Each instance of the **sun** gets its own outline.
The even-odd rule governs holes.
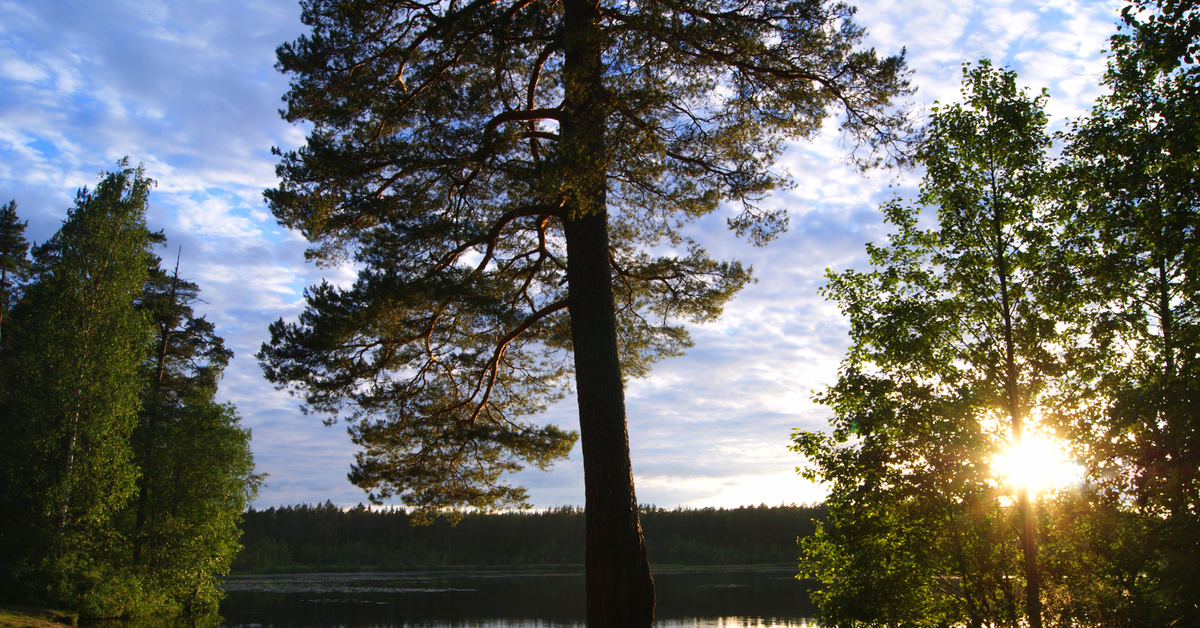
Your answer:
[[[1082,477],[1082,467],[1072,460],[1060,440],[1038,434],[1032,434],[1013,444],[993,460],[991,468],[1009,485],[1015,487],[1025,486],[1032,495],[1053,489],[1064,488],[1078,483]]]

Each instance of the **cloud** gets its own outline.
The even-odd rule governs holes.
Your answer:
[[[353,269],[320,269],[304,263],[304,240],[276,225],[260,198],[263,189],[277,184],[270,147],[294,148],[303,143],[306,129],[286,124],[276,114],[288,80],[273,69],[275,47],[304,33],[295,3],[270,0],[149,0],[0,2],[0,203],[15,197],[33,240],[44,240],[57,229],[78,187],[94,184],[98,173],[126,154],[159,182],[151,197],[150,224],[170,237],[167,260],[181,247],[181,274],[200,283],[205,312],[237,354],[222,383],[221,399],[235,402],[253,434],[259,469],[271,474],[256,506],[325,500],[351,506],[364,496],[345,479],[354,451],[344,430],[299,414],[296,401],[266,383],[254,359],[270,322],[299,315],[302,289],[325,278],[342,285],[353,280]],[[765,206],[790,210],[792,230],[766,248],[755,248],[727,233],[723,212],[690,225],[690,232],[717,258],[737,258],[753,265],[758,282],[746,288],[714,323],[691,328],[696,347],[685,356],[659,364],[647,379],[631,382],[627,392],[631,452],[640,502],[696,506],[815,501],[822,491],[798,479],[793,469],[804,461],[786,449],[792,429],[823,430],[829,410],[811,402],[811,392],[832,383],[849,338],[844,317],[818,294],[826,269],[866,268],[863,243],[884,241],[887,232],[876,207],[894,194],[912,195],[920,173],[859,175],[848,168],[835,133],[790,148],[779,165],[792,173],[797,185],[764,201]],[[1097,82],[1120,3],[1068,1],[861,0],[856,20],[870,31],[866,43],[886,55],[906,47],[919,106],[958,98],[962,62],[987,57],[1018,70],[1023,84],[1050,89],[1052,118],[1081,115],[1100,92]],[[523,471],[512,480],[528,486],[535,505],[583,504],[582,467],[578,451],[551,472]],[[573,397],[537,418],[573,429],[577,422]]]

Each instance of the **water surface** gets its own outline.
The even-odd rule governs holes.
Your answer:
[[[225,628],[318,628],[487,627],[538,628],[583,626],[584,619],[584,579],[581,571],[532,571],[512,572],[482,571],[478,572],[422,572],[351,574],[312,574],[229,577],[224,586],[228,593],[220,608]],[[808,586],[794,578],[791,570],[724,569],[703,571],[658,570],[655,574],[657,598],[656,625],[666,628],[788,626],[808,626],[816,612],[808,597]]]

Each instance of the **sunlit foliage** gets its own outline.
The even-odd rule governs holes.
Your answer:
[[[950,107],[935,111],[922,202],[938,208],[938,226],[919,230],[915,211],[894,203],[884,208],[898,232],[886,246],[870,247],[875,272],[833,274],[827,291],[851,318],[853,344],[837,383],[817,398],[834,409],[833,434],[796,433],[797,449],[809,457],[808,477],[831,483],[829,524],[809,543],[803,568],[829,583],[821,603],[834,624],[929,625],[945,622],[972,625],[1175,626],[1200,624],[1200,444],[1195,401],[1200,397],[1200,333],[1196,282],[1200,117],[1200,7],[1191,0],[1139,0],[1124,10],[1103,83],[1108,92],[1088,115],[1057,136],[1064,148],[1059,164],[1037,163],[1014,189],[1040,198],[1039,209],[1012,223],[984,213],[967,220],[945,209],[957,199],[944,177],[970,171],[972,152],[939,150],[936,133]],[[997,413],[1033,419],[1049,444],[1035,463],[1017,461],[1018,433],[1009,441],[985,428]],[[1009,552],[1020,522],[1025,563],[971,563],[984,555],[959,541],[964,520],[1000,555]],[[1004,499],[1006,479],[1028,487],[1068,471],[1079,479],[1034,496],[1028,516]],[[1026,601],[1023,614],[973,595],[969,583],[988,577],[998,600],[1014,610],[1015,594],[1003,590],[1022,575],[1038,599]],[[1000,164],[1021,157],[1021,142],[1046,145],[1047,139],[1012,128],[991,158]],[[1012,250],[1013,298],[1006,301],[991,281],[1004,268],[1005,250]],[[1063,469],[1020,481],[1045,459],[1065,452]],[[973,311],[1010,311],[1015,326],[982,324]],[[977,178],[978,190],[994,189],[1003,176]],[[1040,552],[1030,560],[1029,528],[1036,527]],[[969,493],[969,480],[990,477],[981,492]],[[1022,349],[1007,355],[985,349],[1005,344]],[[986,211],[989,195],[973,197]]]

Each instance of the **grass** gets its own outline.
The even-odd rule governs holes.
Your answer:
[[[78,623],[75,615],[52,610],[17,607],[0,607],[0,628],[61,628],[65,625],[74,626]]]

